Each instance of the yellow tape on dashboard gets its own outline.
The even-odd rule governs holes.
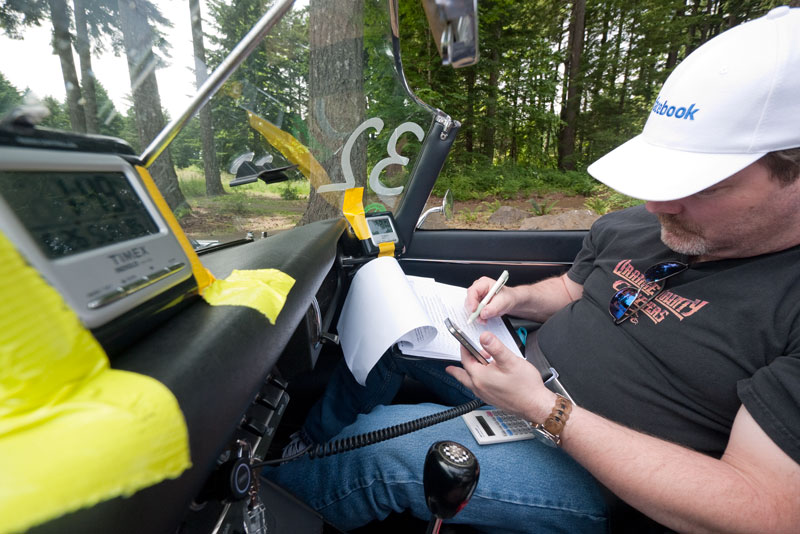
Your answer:
[[[189,259],[194,276],[197,283],[200,293],[215,280],[213,276],[202,264],[197,254],[158,188],[148,170],[140,165],[135,167],[140,176],[150,196]]]
[[[203,297],[210,305],[238,305],[250,307],[264,314],[273,325],[285,303],[288,294],[295,282],[294,278],[276,269],[263,269],[261,270],[234,270],[229,277],[223,280],[216,280],[203,293]]]
[[[351,225],[356,235],[359,240],[369,239],[372,235],[367,224],[362,200],[363,196],[363,187],[356,187],[346,190],[342,210],[344,215]]]
[[[395,244],[392,242],[385,242],[378,244],[379,252],[378,257],[382,257],[389,256],[394,257],[395,253]]]
[[[190,465],[186,425],[175,398],[167,388],[152,378],[110,368],[103,350],[53,288],[47,285],[36,271],[26,264],[6,238],[0,233],[0,533],[17,532],[74,510],[117,496],[126,496],[166,478],[176,477]]]

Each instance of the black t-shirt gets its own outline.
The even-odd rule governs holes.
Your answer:
[[[635,318],[616,326],[608,310],[610,299],[620,287],[645,285],[643,274],[650,265],[669,260],[687,261],[686,257],[669,250],[660,240],[660,227],[656,217],[640,206],[605,216],[595,223],[567,276],[584,287],[583,297],[556,313],[540,329],[538,339],[541,348],[560,375],[563,384],[580,406],[627,426],[717,457],[724,451],[737,410],[742,403],[770,438],[794,460],[800,462],[800,267],[800,246],[775,253],[750,258],[695,263],[687,270],[666,280],[665,290]]]

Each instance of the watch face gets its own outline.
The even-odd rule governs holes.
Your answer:
[[[548,433],[543,432],[541,429],[534,426],[532,430],[536,440],[548,446],[553,447],[558,447],[558,443],[551,438],[552,435],[548,435]]]

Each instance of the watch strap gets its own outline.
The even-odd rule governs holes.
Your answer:
[[[572,410],[573,405],[570,400],[561,395],[557,394],[555,404],[548,418],[542,423],[537,423],[535,426],[542,434],[553,442],[557,447],[561,442],[561,434]]]

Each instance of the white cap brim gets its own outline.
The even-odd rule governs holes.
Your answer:
[[[762,157],[765,153],[728,154],[693,152],[666,148],[649,143],[643,135],[639,135],[610,152],[589,166],[587,170],[595,178],[606,185],[626,195],[643,200],[658,201],[667,201],[687,197],[714,185],[729,177]]]

